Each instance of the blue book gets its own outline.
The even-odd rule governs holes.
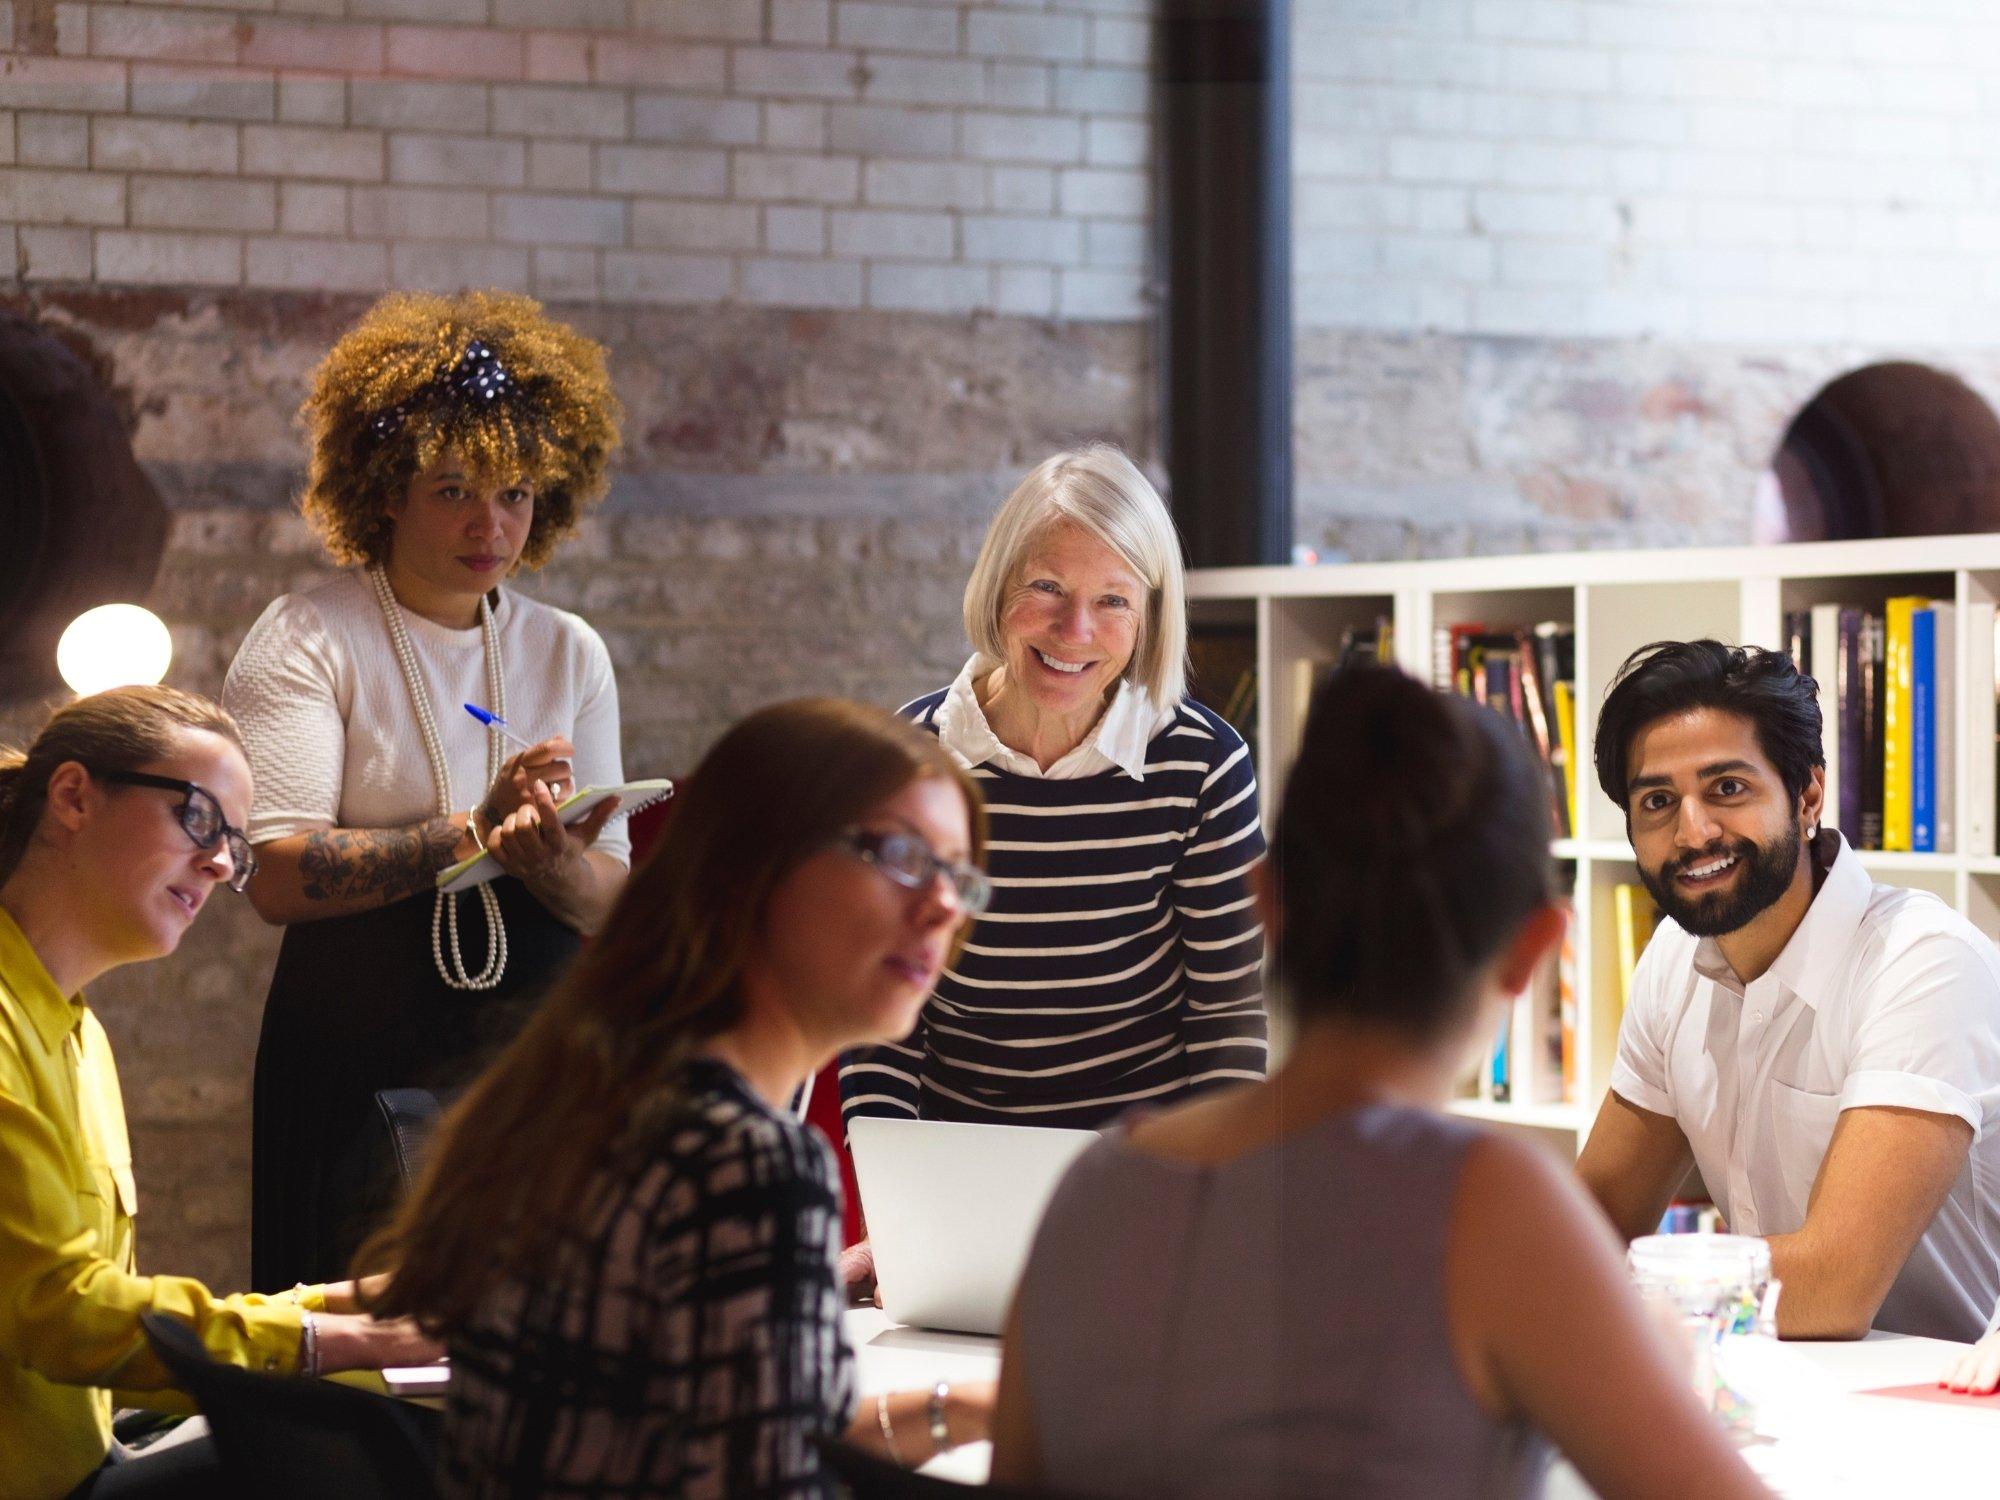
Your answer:
[[[1912,687],[1911,846],[1914,851],[1935,852],[1937,848],[1936,712],[1937,676],[1936,612],[1928,607],[1912,612]]]
[[[1501,1021],[1490,1060],[1489,1085],[1490,1096],[1494,1102],[1511,1102],[1511,1060],[1510,1053],[1512,1022],[1511,1008]]]

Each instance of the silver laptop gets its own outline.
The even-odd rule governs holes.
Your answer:
[[[862,1117],[849,1122],[848,1136],[866,1219],[884,1311],[896,1322],[917,1327],[999,1335],[1041,1216],[1061,1176],[1097,1135],[1091,1131]]]

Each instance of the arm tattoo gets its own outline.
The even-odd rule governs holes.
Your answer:
[[[358,896],[379,896],[385,904],[426,889],[448,864],[461,832],[451,819],[441,816],[410,827],[372,830],[328,829],[310,834],[298,860],[303,892],[310,899],[324,900]]]

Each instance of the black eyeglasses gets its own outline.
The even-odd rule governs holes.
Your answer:
[[[138,772],[92,769],[92,774],[105,782],[170,790],[182,794],[183,800],[177,810],[179,825],[199,849],[210,850],[225,841],[233,868],[226,883],[232,891],[241,893],[258,867],[245,832],[227,823],[218,800],[208,790],[191,781]]]
[[[891,881],[915,891],[927,888],[942,874],[950,884],[958,906],[969,916],[979,916],[991,902],[992,886],[987,874],[972,864],[948,861],[935,854],[921,839],[909,833],[852,829],[844,831],[836,842],[874,866]]]

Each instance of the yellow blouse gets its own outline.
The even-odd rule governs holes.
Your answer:
[[[213,1356],[232,1363],[276,1372],[298,1368],[302,1309],[318,1310],[324,1301],[318,1288],[301,1297],[215,1296],[192,1279],[135,1274],[133,1221],[137,1205],[122,1099],[107,1036],[80,996],[63,997],[11,915],[0,909],[0,1500],[59,1500],[102,1463],[110,1443],[113,1393],[158,1391],[170,1384],[145,1342],[137,1316],[151,1309],[191,1322]]]

